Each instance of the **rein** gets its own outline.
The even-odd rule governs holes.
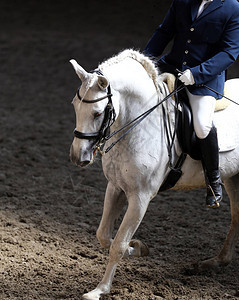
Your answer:
[[[120,132],[124,129],[128,127],[132,124],[134,124],[125,132],[114,142],[103,152],[107,153],[110,150],[123,138],[138,125],[151,113],[159,106],[163,104],[166,100],[173,96],[183,89],[184,89],[184,86],[182,85],[176,88],[162,100],[157,104],[148,110],[137,117],[133,120],[125,124],[124,126],[117,130],[113,132],[109,135],[105,137],[105,139],[106,141],[110,139],[116,134]]]
[[[82,99],[79,93],[79,88],[77,91],[77,97],[84,103],[89,104],[93,104],[108,98],[108,102],[104,112],[105,113],[103,121],[99,132],[87,133],[80,132],[75,129],[74,132],[74,136],[79,139],[96,139],[95,144],[94,153],[99,150],[101,154],[107,153],[122,139],[138,125],[150,114],[158,107],[171,97],[175,95],[176,99],[178,93],[186,87],[182,84],[178,86],[162,100],[154,106],[120,128],[110,133],[110,126],[114,123],[116,116],[112,101],[112,96],[110,84],[107,88],[107,93],[105,96],[92,100]],[[176,133],[176,128],[174,131],[170,141],[169,133],[170,131],[167,125],[165,108],[162,105],[163,109],[164,125],[165,125],[167,140],[168,144],[169,162],[170,167],[172,168],[172,149]],[[124,133],[103,152],[101,149],[102,146],[115,135],[128,127],[130,128],[124,132]],[[238,103],[227,97],[219,93],[206,85],[202,84],[201,86],[203,86],[216,93],[224,97],[234,103],[238,105]],[[103,73],[99,70],[94,70],[98,74],[103,75]],[[175,118],[176,125],[177,123],[178,115],[176,113]],[[176,101],[176,111],[178,108],[178,101]]]
[[[75,129],[74,132],[74,136],[79,139],[87,139],[89,140],[94,139],[96,140],[94,144],[95,146],[94,152],[98,151],[102,154],[107,153],[122,139],[138,125],[150,114],[158,107],[163,104],[166,100],[175,95],[184,88],[184,85],[181,85],[176,88],[157,104],[131,121],[127,123],[119,129],[109,134],[110,127],[114,122],[116,116],[112,101],[112,96],[110,84],[107,89],[107,93],[105,96],[92,100],[82,99],[79,93],[80,87],[77,91],[77,97],[84,103],[89,104],[93,104],[108,98],[108,103],[105,109],[104,119],[100,128],[99,132],[87,133],[80,132]],[[115,135],[123,130],[127,128],[128,127],[130,128],[125,132],[114,142],[103,152],[100,147],[105,144],[105,142],[111,139]],[[93,72],[103,75],[99,69]],[[169,145],[168,148],[170,149],[173,145]],[[166,129],[167,132],[167,126]]]

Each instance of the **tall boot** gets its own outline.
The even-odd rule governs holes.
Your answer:
[[[202,157],[202,164],[204,169],[205,179],[207,187],[207,191],[206,202],[207,206],[212,207],[219,207],[219,204],[222,199],[222,182],[220,177],[219,166],[219,151],[217,135],[217,129],[213,126],[207,137],[204,139],[199,139],[200,146]]]

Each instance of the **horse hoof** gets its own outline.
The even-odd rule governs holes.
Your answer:
[[[95,292],[97,291],[94,290],[88,293],[84,294],[83,293],[82,299],[85,300],[99,300],[100,298],[99,294]]]
[[[222,268],[227,264],[224,264],[217,259],[217,257],[198,262],[189,267],[184,268],[183,273],[183,274],[187,276],[198,275],[207,275],[209,276],[213,274],[214,273],[218,273],[222,271]]]
[[[99,297],[92,297],[87,294],[89,293],[85,294],[82,296],[82,299],[85,300],[98,300],[101,298]]]
[[[149,250],[146,244],[142,242],[139,240],[131,240],[129,244],[129,246],[135,248],[133,249],[138,250],[137,252],[137,256],[141,257],[146,256],[150,255],[149,254]]]
[[[205,260],[197,263],[195,267],[195,269],[197,272],[198,273],[205,273],[209,272],[218,273],[220,270],[220,266],[221,266],[217,258],[210,258],[212,259]]]

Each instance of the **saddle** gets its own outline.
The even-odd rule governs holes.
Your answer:
[[[161,186],[158,192],[164,191],[173,187],[181,177],[182,173],[181,169],[184,162],[188,154],[193,160],[201,160],[201,154],[198,139],[194,130],[193,122],[193,118],[187,94],[184,88],[183,90],[178,93],[178,97],[177,101],[179,102],[180,110],[177,111],[178,115],[178,120],[176,126],[176,133],[179,144],[182,152],[174,167],[170,167],[170,171]],[[170,92],[174,91],[175,85],[175,76],[171,74],[165,74],[159,75],[163,77],[163,81],[167,83]],[[216,105],[215,112],[226,108],[230,103],[227,99],[218,100]]]

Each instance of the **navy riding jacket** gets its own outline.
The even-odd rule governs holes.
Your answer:
[[[149,41],[144,51],[148,55],[156,57],[161,55],[169,42],[174,39],[173,45],[170,52],[159,59],[159,64],[164,70],[177,69],[183,71],[189,68],[194,76],[195,85],[188,87],[191,93],[198,95],[211,95],[217,98],[222,98],[204,87],[199,87],[203,83],[222,94],[225,80],[225,71],[237,58],[239,54],[239,2],[236,0],[213,0],[198,18],[196,18],[198,10],[202,0],[174,0],[163,22],[154,33],[152,37]]]

